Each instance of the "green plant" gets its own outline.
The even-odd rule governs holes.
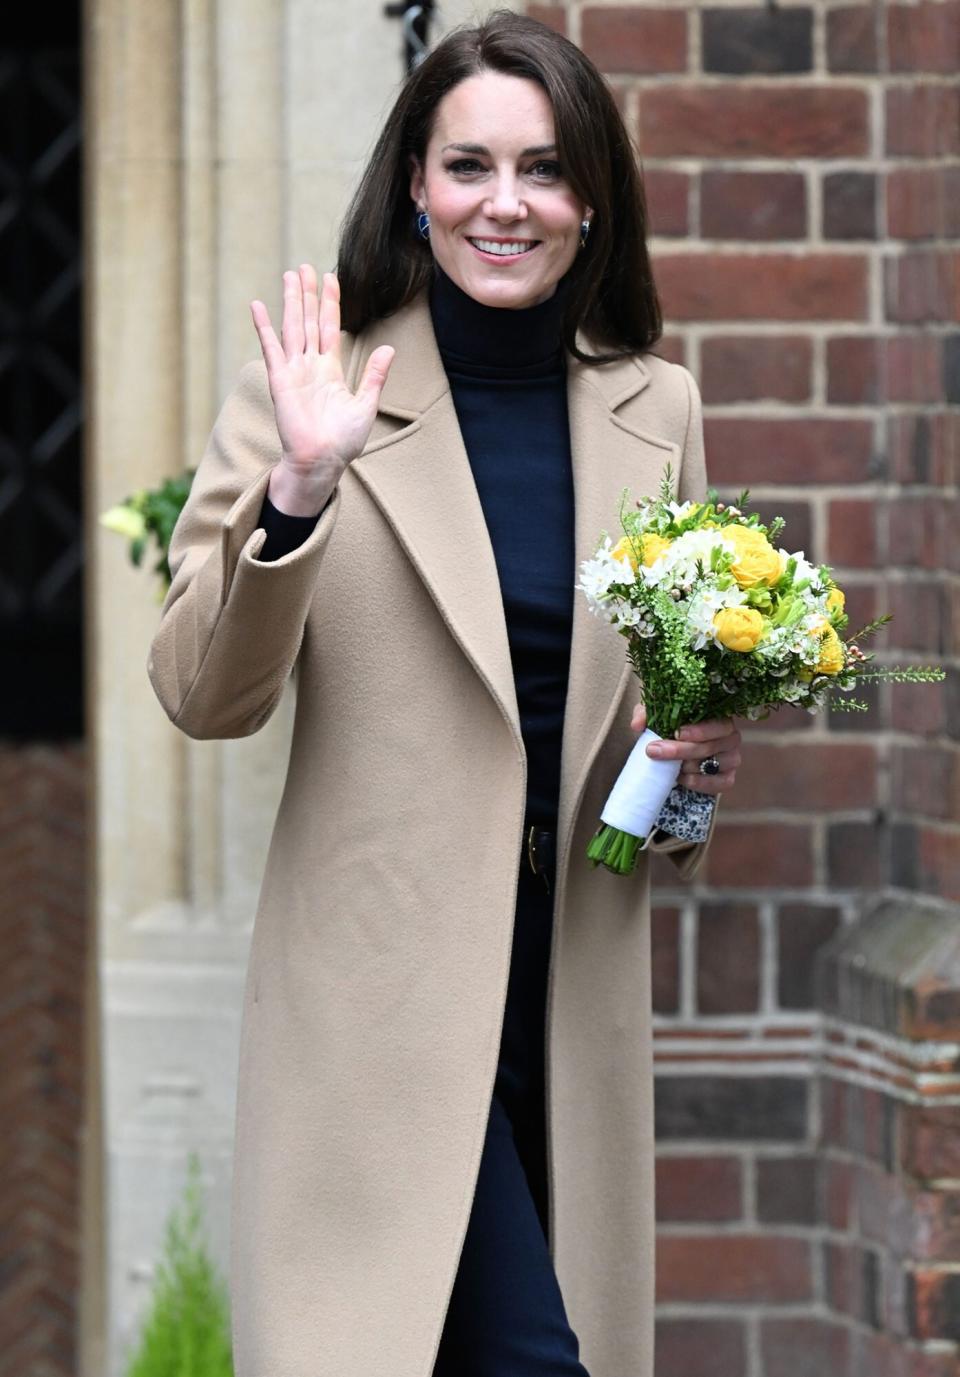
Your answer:
[[[127,1377],[233,1377],[228,1292],[207,1252],[202,1233],[200,1187],[200,1165],[196,1153],[191,1153],[184,1211],[175,1209],[168,1220],[163,1256],[156,1268],[152,1305],[142,1331],[138,1349],[127,1369]]]
[[[161,576],[160,598],[164,596],[171,582],[168,554],[171,535],[191,488],[196,469],[192,467],[176,477],[167,479],[158,489],[141,489],[100,515],[100,524],[113,531],[128,538],[130,542],[129,555],[133,564],[141,566],[149,538],[153,535],[161,556],[154,565],[154,572]]]

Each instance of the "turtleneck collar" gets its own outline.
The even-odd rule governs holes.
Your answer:
[[[566,278],[560,280],[552,296],[535,306],[516,309],[492,307],[478,302],[460,288],[436,263],[429,299],[433,325],[441,358],[446,371],[469,376],[512,378],[550,376],[563,370],[562,320],[568,282]]]

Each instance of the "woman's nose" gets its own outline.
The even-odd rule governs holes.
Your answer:
[[[504,177],[499,180],[495,189],[484,207],[484,213],[493,218],[512,220],[526,217],[526,207],[519,197],[516,180],[511,177]]]

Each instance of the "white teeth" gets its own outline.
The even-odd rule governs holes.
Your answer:
[[[513,255],[530,251],[536,245],[536,241],[511,241],[504,243],[490,240],[476,239],[470,239],[472,243],[482,251],[502,256]]]

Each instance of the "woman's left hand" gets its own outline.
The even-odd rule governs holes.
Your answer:
[[[718,794],[731,788],[735,781],[736,771],[741,762],[740,746],[742,737],[731,719],[712,719],[681,727],[678,731],[678,739],[667,739],[649,744],[646,752],[653,758],[666,760],[679,758],[683,761],[678,783],[690,789],[709,794]],[[642,734],[646,727],[646,713],[643,704],[637,704],[631,722],[632,729]],[[721,768],[717,774],[704,774],[699,771],[699,762],[711,756],[716,756]]]

